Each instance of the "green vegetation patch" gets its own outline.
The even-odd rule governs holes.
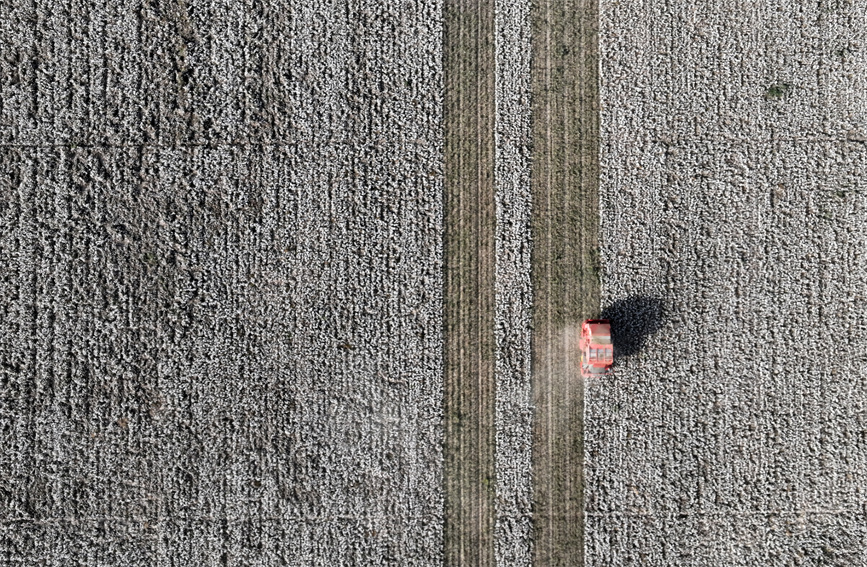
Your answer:
[[[793,85],[788,83],[775,83],[767,88],[764,94],[764,99],[771,101],[777,101],[783,99],[791,93],[793,89]]]

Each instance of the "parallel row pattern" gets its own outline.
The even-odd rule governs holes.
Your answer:
[[[531,52],[531,2],[527,0],[498,0],[496,12],[496,161],[495,165],[496,209],[496,429],[496,559],[499,566],[529,567],[532,557],[532,502],[531,453],[532,433],[531,360],[530,356],[532,295],[530,276],[531,193],[530,188],[532,114],[530,70]]]
[[[630,358],[621,359],[615,380],[588,389],[586,429],[587,555],[590,565],[862,565],[867,563],[867,423],[864,410],[867,397],[867,185],[867,101],[865,97],[867,18],[863,2],[829,1],[799,3],[716,0],[712,2],[604,3],[601,21],[602,98],[601,207],[604,306],[625,302],[624,320],[656,328]],[[659,302],[653,322],[641,308]]]
[[[533,399],[535,411],[533,445],[534,541],[534,565],[541,567],[583,565],[583,410],[584,386],[579,370],[578,336],[582,319],[599,315],[599,283],[597,263],[598,203],[598,111],[597,6],[595,0],[545,0],[535,4],[533,26],[533,166],[532,177],[533,215],[532,243],[533,325]]]
[[[442,563],[442,327],[441,300],[442,144],[441,3],[344,0],[247,2],[38,2],[5,4],[0,11],[0,289],[0,563],[7,565],[437,565]]]
[[[443,231],[444,277],[443,317],[445,325],[444,349],[445,425],[445,507],[444,552],[446,565],[494,566],[495,420],[495,274],[494,123],[495,119],[494,0],[474,2],[446,0],[444,23],[444,121],[445,211]]]

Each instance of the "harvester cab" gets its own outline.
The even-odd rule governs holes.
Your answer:
[[[581,373],[583,377],[596,377],[611,374],[613,362],[613,346],[611,338],[610,321],[602,319],[588,319],[583,322],[579,344],[581,355]]]

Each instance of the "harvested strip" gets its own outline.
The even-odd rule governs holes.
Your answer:
[[[533,8],[533,95],[534,99],[532,188],[533,194],[533,241],[532,278],[534,293],[533,328],[533,397],[535,408],[533,449],[534,473],[535,566],[583,565],[583,384],[578,367],[577,337],[582,319],[599,313],[598,244],[598,141],[597,4],[592,0],[543,0]]]
[[[494,487],[494,251],[495,220],[493,172],[494,144],[494,6],[492,0],[476,2],[446,2],[444,16],[444,168],[444,313],[445,465],[444,473],[445,501],[444,556],[446,565],[493,565]]]

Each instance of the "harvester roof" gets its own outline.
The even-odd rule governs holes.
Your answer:
[[[587,328],[589,332],[591,343],[600,344],[604,345],[611,344],[611,339],[610,324],[608,321],[598,320],[592,320],[587,322]]]

